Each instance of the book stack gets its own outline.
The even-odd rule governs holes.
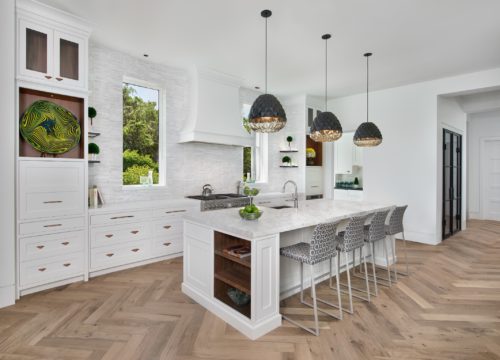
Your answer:
[[[225,253],[239,258],[244,258],[250,256],[251,256],[251,250],[250,246],[244,245],[236,245],[223,249],[224,254]]]
[[[88,198],[88,202],[89,208],[96,208],[100,207],[104,204],[104,200],[102,194],[97,187],[98,186],[94,186],[90,188],[89,187]]]

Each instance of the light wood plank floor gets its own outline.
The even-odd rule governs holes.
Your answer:
[[[257,341],[251,341],[186,297],[180,291],[182,259],[167,261],[95,278],[87,283],[78,283],[58,289],[23,297],[16,305],[0,310],[0,359],[255,359],[262,360],[285,359],[483,359],[500,359],[500,222],[471,221],[468,229],[437,246],[411,244],[409,248],[412,276],[402,279],[390,289],[384,288],[371,304],[355,301],[355,314],[339,322],[321,315],[321,336],[314,337],[288,323]],[[282,310],[306,320],[311,320],[294,297],[284,302]],[[319,292],[324,298],[329,296],[326,286],[321,286]]]

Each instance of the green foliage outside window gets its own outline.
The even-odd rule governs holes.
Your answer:
[[[246,178],[247,173],[251,173],[252,159],[252,148],[250,147],[244,147],[243,150],[243,179],[245,180],[250,180]]]
[[[140,176],[147,176],[149,170],[153,170],[153,183],[158,185],[159,179],[159,167],[158,163],[159,157],[159,113],[157,101],[146,101],[136,94],[136,90],[131,86],[123,83],[123,185],[135,185],[140,184]]]

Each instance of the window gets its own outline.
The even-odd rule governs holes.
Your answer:
[[[258,182],[267,182],[268,156],[268,134],[260,133],[254,133],[255,142],[253,147],[243,147],[243,179],[246,180],[249,173],[252,180],[253,178]],[[248,118],[251,106],[248,104],[243,104],[242,109],[242,114],[243,118]]]
[[[123,96],[123,185],[142,185],[149,184],[149,175],[152,171],[152,184],[157,185],[164,185],[163,164],[164,155],[161,150],[163,129],[163,120],[162,92],[158,87],[139,81],[132,80],[123,82],[122,90]]]

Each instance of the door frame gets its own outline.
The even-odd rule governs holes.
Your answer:
[[[479,154],[480,159],[479,170],[479,183],[480,187],[479,192],[479,206],[481,219],[485,220],[485,203],[484,199],[485,193],[486,178],[484,175],[484,171],[486,166],[485,161],[486,161],[485,156],[486,152],[485,147],[487,142],[496,141],[500,141],[500,137],[482,137],[478,140],[480,141]]]

